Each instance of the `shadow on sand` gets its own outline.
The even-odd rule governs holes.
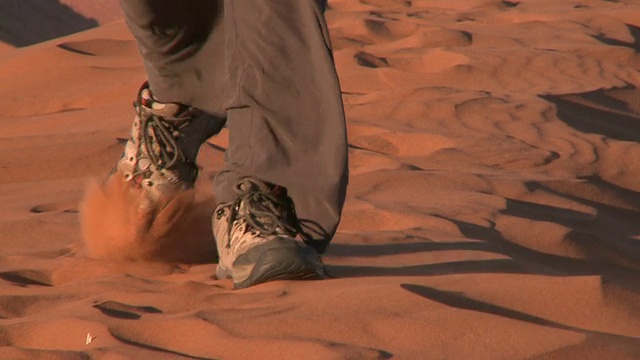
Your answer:
[[[525,241],[511,238],[501,232],[497,223],[481,226],[456,219],[439,216],[455,225],[463,236],[471,240],[436,242],[418,235],[421,229],[393,232],[382,237],[378,232],[374,239],[366,239],[376,244],[332,244],[328,254],[342,259],[340,265],[329,266],[330,273],[337,277],[416,276],[493,273],[516,274],[533,274],[549,276],[600,276],[602,296],[605,303],[625,308],[631,316],[640,317],[640,193],[613,183],[594,173],[577,179],[546,181],[530,181],[523,184],[531,192],[542,192],[595,210],[592,214],[522,199],[506,198],[506,206],[498,213],[497,222],[503,217],[524,219],[529,222],[552,223],[570,230],[563,238],[558,240],[558,246],[571,248],[574,253],[561,255],[548,253],[534,248],[537,241],[533,234]],[[612,141],[640,143],[640,90],[631,87],[620,89],[600,90],[583,94],[543,97],[556,106],[558,119],[580,132],[600,135]],[[553,328],[578,332],[587,336],[585,342],[577,345],[582,352],[594,347],[611,346],[637,354],[640,349],[640,339],[573,327],[472,298],[463,293],[455,293],[422,285],[403,283],[402,288],[421,297],[457,308],[482,312]],[[477,251],[504,255],[503,259],[453,261],[393,267],[366,265],[347,265],[344,260],[349,257],[360,258],[452,250]],[[366,238],[368,234],[355,234]],[[634,35],[640,34],[635,28]]]
[[[1,0],[0,5],[0,41],[18,47],[24,47],[98,26],[98,22],[93,19],[89,19],[77,13],[72,9],[56,0]]]

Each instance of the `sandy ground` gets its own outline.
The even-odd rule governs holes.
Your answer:
[[[135,44],[121,20],[85,32],[19,49],[7,46],[0,49],[0,359],[479,359],[640,359],[640,4],[630,0],[503,1],[493,0],[331,0],[328,15],[348,119],[352,178],[342,225],[325,259],[333,279],[303,282],[278,281],[236,291],[229,282],[212,279],[216,264],[185,264],[91,260],[76,253],[81,243],[80,204],[90,179],[104,176],[118,159],[133,116],[131,102],[145,74]],[[222,166],[225,132],[203,147],[200,156],[204,180]]]

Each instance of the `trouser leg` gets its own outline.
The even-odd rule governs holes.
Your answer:
[[[121,0],[128,24],[137,40],[144,60],[153,93],[160,101],[179,102],[227,117],[229,132],[229,148],[226,153],[226,166],[215,179],[216,197],[223,202],[235,200],[233,186],[239,177],[252,176],[286,187],[294,201],[298,216],[315,239],[328,241],[333,235],[339,222],[347,185],[347,152],[346,131],[340,89],[332,58],[327,30],[323,15],[325,0],[229,0],[221,1],[205,0]]]
[[[233,201],[234,195],[231,189],[238,177],[250,175],[286,187],[294,201],[298,217],[303,220],[303,225],[316,239],[328,241],[333,235],[339,222],[347,185],[347,148],[346,129],[340,89],[330,49],[330,42],[323,14],[324,1],[304,0],[225,0],[224,15],[226,46],[226,65],[225,104],[230,140],[226,156],[227,166],[215,179],[217,197],[223,201]]]
[[[223,12],[221,0],[120,0],[129,28],[137,41],[144,63],[152,92],[157,100],[167,102],[177,102],[190,105],[224,118],[224,103],[225,55],[224,51],[225,39],[222,18]]]

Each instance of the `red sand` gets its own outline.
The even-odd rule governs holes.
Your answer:
[[[211,217],[215,203],[213,196],[209,196],[196,200],[196,191],[192,189],[181,193],[173,198],[165,198],[152,202],[148,201],[141,192],[124,182],[120,173],[116,172],[105,182],[91,182],[88,186],[80,211],[83,242],[83,251],[79,255],[99,260],[132,261],[152,261],[194,263],[202,263],[211,262],[216,256],[215,243],[211,229]]]
[[[325,260],[334,279],[304,282],[279,281],[235,291],[228,280],[214,280],[215,264],[181,264],[139,261],[168,253],[155,247],[125,246],[126,223],[87,236],[91,246],[82,248],[81,205],[87,183],[108,173],[120,155],[134,114],[130,103],[145,75],[135,44],[122,21],[22,49],[0,48],[0,275],[0,359],[387,359],[640,359],[640,54],[640,4],[631,1],[367,0],[331,0],[328,15],[348,119],[352,175],[343,222]],[[223,165],[223,153],[206,144],[199,157],[204,182]],[[117,223],[118,202],[104,203],[103,191],[93,185],[94,196],[82,209],[104,209],[105,223]],[[225,133],[209,141],[226,147]],[[193,256],[186,247],[176,246],[179,256]],[[174,205],[195,204],[186,197]],[[204,229],[209,219],[194,220]]]

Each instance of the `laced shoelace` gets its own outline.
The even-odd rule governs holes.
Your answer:
[[[227,248],[231,247],[231,233],[232,225],[236,220],[244,219],[249,226],[265,235],[275,235],[283,232],[287,235],[293,237],[300,235],[305,242],[311,241],[311,236],[302,230],[295,212],[292,200],[287,196],[282,196],[278,194],[262,181],[251,177],[246,177],[239,180],[235,186],[235,190],[238,195],[236,199],[231,206],[231,211],[228,221],[228,232]],[[240,214],[239,212],[241,203],[245,205],[245,214]]]
[[[166,121],[174,122],[182,124],[186,124],[189,118],[188,115],[179,117],[160,116],[152,113],[154,112],[144,109],[142,104],[136,102],[135,106],[140,111],[141,140],[150,161],[159,169],[171,168],[173,166],[184,157],[176,141],[176,133],[179,133],[180,127],[176,127],[169,125]],[[154,141],[159,150],[159,154],[154,149]]]

